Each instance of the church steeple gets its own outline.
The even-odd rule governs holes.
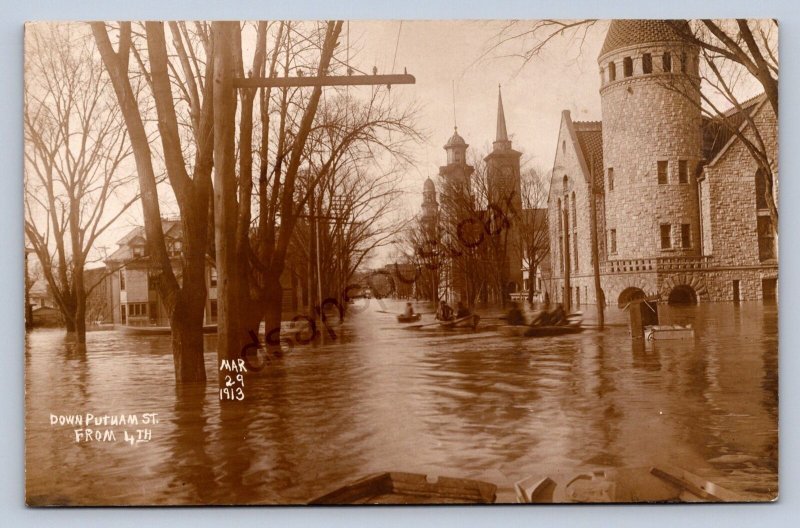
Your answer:
[[[497,117],[496,138],[493,144],[494,150],[504,150],[511,149],[511,143],[508,138],[506,122],[505,118],[500,85],[498,85],[498,104]]]

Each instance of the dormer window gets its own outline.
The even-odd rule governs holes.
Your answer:
[[[652,73],[652,55],[649,53],[644,53],[642,56],[642,69],[644,74],[648,74]]]
[[[144,246],[138,245],[132,247],[132,253],[134,258],[140,258],[145,256],[145,250]]]
[[[670,52],[664,52],[662,56],[662,68],[664,72],[671,72],[672,70],[672,65],[671,56]]]

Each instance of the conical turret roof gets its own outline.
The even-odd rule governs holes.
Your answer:
[[[681,41],[685,40],[684,33],[691,31],[687,20],[628,19],[616,20],[611,22],[599,56],[603,56],[613,51],[630,46],[660,42]]]

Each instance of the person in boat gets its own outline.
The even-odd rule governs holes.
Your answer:
[[[540,312],[535,319],[531,322],[531,326],[556,326],[568,324],[567,315],[562,304],[558,303],[553,310],[549,310],[545,309]]]
[[[459,301],[457,305],[456,318],[457,319],[459,319],[472,315],[472,314],[468,307],[467,307],[462,303],[464,302]]]
[[[507,323],[514,326],[523,325],[525,324],[525,320],[524,315],[520,309],[518,303],[512,301],[511,307],[506,317]]]
[[[445,302],[447,301],[442,300],[436,315],[436,319],[442,321],[449,321],[453,319],[453,309]]]
[[[403,315],[404,317],[409,318],[413,317],[415,314],[413,307],[411,302],[407,302],[404,310]]]

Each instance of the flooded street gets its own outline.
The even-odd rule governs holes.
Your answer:
[[[28,335],[26,354],[26,447],[27,491],[30,504],[171,504],[300,503],[370,472],[395,470],[480,479],[498,484],[500,499],[508,499],[514,481],[554,469],[635,466],[670,462],[753,498],[768,499],[777,494],[778,449],[777,414],[778,375],[777,306],[758,303],[710,303],[681,308],[662,307],[662,323],[693,323],[697,332],[695,341],[658,342],[653,348],[634,348],[628,335],[625,311],[609,307],[606,331],[532,339],[500,337],[488,317],[478,331],[411,330],[398,325],[392,315],[377,310],[401,311],[399,301],[374,301],[336,328],[337,340],[298,347],[257,374],[245,377],[245,402],[220,404],[216,382],[215,336],[206,337],[206,365],[209,385],[175,389],[169,336],[131,336],[118,331],[90,332],[86,351],[77,351],[65,342],[62,330],[38,330]],[[150,441],[131,445],[125,441],[75,442],[74,426],[51,424],[51,415],[158,413]],[[584,306],[585,323],[591,324],[595,306]]]

